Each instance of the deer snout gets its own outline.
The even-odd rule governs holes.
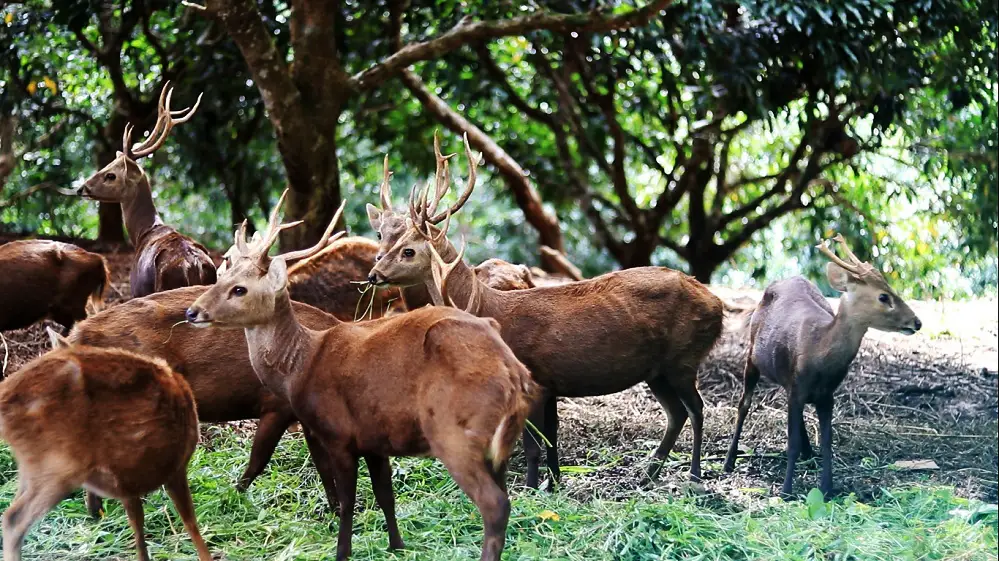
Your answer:
[[[917,316],[914,320],[914,327],[915,331],[919,331],[921,329],[922,325],[921,321]]]
[[[197,306],[190,306],[185,313],[185,317],[188,323],[198,326],[206,326],[211,323],[211,319],[206,311]]]
[[[372,272],[368,275],[367,279],[370,284],[378,284],[378,277],[377,273],[373,272]]]

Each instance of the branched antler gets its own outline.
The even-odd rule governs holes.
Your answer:
[[[860,277],[873,267],[868,264],[859,260],[849,247],[841,234],[837,234],[833,239],[841,249],[847,255],[847,261],[838,257],[829,245],[828,241],[824,241],[815,247],[834,263],[853,275]]]
[[[175,111],[169,109],[173,91],[168,80],[164,85],[158,103],[158,114],[156,123],[148,138],[133,149],[130,142],[134,126],[130,123],[126,125],[123,135],[123,153],[128,157],[134,160],[149,155],[162,146],[174,126],[186,122],[192,117],[199,107],[203,94],[199,94],[196,103],[191,107]]]
[[[439,139],[436,133],[434,145],[437,168],[433,182],[428,181],[425,187],[421,190],[415,184],[410,194],[409,205],[410,218],[418,231],[428,239],[439,240],[445,235],[452,215],[462,208],[472,193],[477,176],[477,168],[481,160],[481,155],[473,155],[466,134],[464,138],[465,153],[469,163],[469,174],[465,189],[454,204],[437,213],[441,201],[450,188],[449,160],[454,154],[444,156],[440,151]],[[446,221],[445,226],[435,236],[430,227]],[[433,194],[431,199],[430,192],[433,187]]]

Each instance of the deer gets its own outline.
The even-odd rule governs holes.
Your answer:
[[[523,290],[536,287],[531,269],[524,265],[514,264],[498,258],[490,258],[477,265],[474,269],[474,274],[479,281],[497,290]]]
[[[245,222],[234,236],[236,250],[218,282],[192,303],[187,313],[189,323],[199,327],[243,328],[252,365],[262,383],[290,404],[297,418],[321,443],[334,470],[339,503],[338,561],[349,558],[359,456],[367,463],[376,499],[385,516],[392,550],[404,546],[395,518],[389,456],[432,456],[441,460],[458,485],[477,507],[485,523],[481,560],[500,560],[510,508],[505,479],[510,451],[524,425],[536,386],[525,366],[519,362],[497,333],[495,322],[448,308],[426,307],[400,315],[363,322],[343,323],[329,315],[330,328],[315,331],[300,324],[288,294],[287,260],[305,258],[323,249],[343,211],[342,204],[316,246],[269,258],[268,251],[282,229],[298,223],[279,225],[273,214],[264,235],[252,244],[245,240]]]
[[[282,435],[296,419],[289,404],[263,386],[253,371],[244,335],[234,330],[200,330],[187,327],[185,313],[189,304],[207,291],[207,286],[191,286],[156,293],[117,304],[77,324],[67,337],[71,343],[92,348],[117,348],[164,360],[175,372],[184,377],[194,393],[199,418],[203,422],[225,422],[259,418],[252,444],[248,464],[236,483],[237,491],[245,491],[266,467]],[[335,485],[330,470],[323,462],[325,455],[315,453],[316,442],[308,432],[303,432],[332,508],[336,505]],[[326,313],[306,304],[293,302],[292,306],[301,322],[310,329],[324,329],[333,325]],[[87,492],[86,499],[89,512],[96,517],[100,517],[102,505],[100,498]]]
[[[24,328],[46,318],[50,319],[63,326],[65,334],[77,322],[87,317],[88,308],[95,311],[102,306],[105,292],[110,283],[110,277],[106,261],[102,256],[68,243],[44,240],[19,240],[0,245],[0,269],[4,274],[0,281],[0,331]]]
[[[408,216],[380,211],[381,257],[371,270],[368,282],[380,286],[418,287],[429,292],[437,305],[444,305],[443,294],[435,293],[434,252],[454,266],[449,272],[449,303],[477,316],[493,318],[500,324],[502,337],[542,387],[543,395],[530,419],[552,445],[547,447],[547,465],[552,475],[550,489],[559,478],[556,397],[581,397],[617,393],[644,381],[666,412],[669,424],[647,473],[654,480],[689,417],[694,434],[690,471],[692,478],[700,478],[703,414],[703,403],[697,388],[697,368],[722,333],[722,302],[693,277],[664,267],[645,267],[613,272],[592,279],[556,286],[509,291],[497,291],[479,281],[446,236],[449,222],[468,199],[475,184],[478,161],[464,139],[469,172],[465,187],[454,204],[438,210],[442,198],[450,188],[448,156],[442,155],[436,138],[434,147],[437,164],[435,178],[419,191],[415,185],[410,195]],[[540,443],[525,432],[524,444],[528,467],[527,485],[539,487]]]
[[[834,238],[846,259],[840,258],[825,240],[816,248],[831,261],[826,265],[826,275],[831,287],[843,294],[836,313],[815,285],[799,275],[778,281],[767,287],[750,320],[750,342],[743,377],[743,391],[738,406],[737,420],[723,470],[730,473],[734,469],[740,436],[752,402],[753,393],[761,375],[783,387],[788,395],[787,432],[787,468],[781,491],[785,497],[791,494],[796,461],[803,456],[809,459],[813,454],[803,415],[805,404],[813,404],[818,418],[821,461],[820,489],[827,497],[832,491],[832,415],[836,390],[844,380],[867,331],[872,329],[913,335],[922,328],[921,321],[906,303],[891,287],[875,267],[858,259],[840,234]]]
[[[92,200],[121,204],[126,229],[135,251],[130,274],[130,287],[133,298],[157,292],[185,286],[214,284],[216,277],[215,265],[204,246],[163,223],[154,206],[149,179],[136,161],[153,153],[164,144],[174,126],[188,121],[196,113],[201,101],[201,94],[192,107],[175,111],[169,109],[173,90],[168,81],[164,86],[158,102],[158,117],[149,138],[137,146],[131,145],[132,125],[128,123],[123,134],[123,151],[117,153],[116,159],[86,180],[77,191],[77,195]]]
[[[213,560],[200,534],[187,478],[187,466],[199,440],[195,398],[187,382],[163,361],[119,349],[104,349],[72,344],[48,327],[53,349],[24,366],[0,385],[0,435],[10,446],[18,466],[17,496],[2,516],[4,560],[20,561],[23,540],[31,525],[79,487],[122,501],[132,528],[140,561],[149,559],[143,532],[143,496],[164,486],[197,550],[199,561]]]

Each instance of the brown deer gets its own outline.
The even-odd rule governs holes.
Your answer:
[[[493,258],[485,260],[474,268],[474,274],[479,281],[493,289],[505,291],[510,290],[522,290],[535,287],[533,275],[530,269],[523,265],[514,264],[498,258]]]
[[[438,163],[435,182],[420,193],[411,193],[408,218],[382,211],[381,246],[383,255],[372,270],[368,280],[376,285],[421,286],[434,291],[433,251],[454,264],[448,290],[457,305],[481,317],[495,318],[500,324],[502,336],[545,391],[543,406],[530,417],[550,442],[547,460],[554,479],[558,479],[556,396],[577,397],[617,393],[644,381],[666,410],[669,425],[654,458],[666,459],[689,416],[694,435],[690,474],[700,478],[703,404],[696,385],[697,368],[717,340],[722,330],[722,303],[699,282],[681,272],[659,267],[644,267],[611,273],[589,280],[557,286],[505,292],[494,290],[478,281],[446,237],[447,225],[437,227],[461,208],[474,187],[477,163],[466,140],[465,149],[469,162],[469,177],[464,191],[455,204],[438,212],[437,207],[449,187],[448,160],[434,143]],[[538,486],[539,444],[525,433],[529,486]],[[649,476],[656,476],[662,462],[653,462]],[[404,224],[403,231],[389,230],[387,225]]]
[[[116,159],[86,180],[76,193],[88,199],[121,204],[126,228],[135,251],[130,276],[131,295],[137,297],[184,286],[213,284],[217,278],[214,263],[203,246],[163,223],[155,208],[148,178],[136,160],[151,154],[163,145],[174,126],[188,121],[197,110],[201,100],[201,95],[193,107],[176,111],[169,109],[173,90],[167,81],[160,95],[157,121],[148,139],[134,148],[131,144],[132,125],[126,125],[123,137],[123,150]]]
[[[63,326],[67,332],[75,322],[86,318],[88,305],[92,310],[99,309],[103,303],[104,293],[110,282],[106,261],[102,256],[84,250],[72,244],[43,240],[19,240],[0,245],[0,271],[4,272],[0,280],[0,331],[24,328],[46,317]]]
[[[784,496],[791,493],[795,464],[800,455],[812,457],[812,450],[803,415],[804,405],[814,404],[819,421],[822,462],[820,489],[827,496],[832,490],[832,435],[831,422],[835,391],[843,381],[868,329],[899,332],[911,335],[921,328],[921,321],[909,307],[891,288],[877,269],[857,258],[838,234],[835,239],[847,259],[840,259],[824,241],[817,248],[831,260],[825,268],[831,288],[843,293],[836,314],[816,286],[801,276],[775,282],[767,288],[751,319],[749,352],[743,376],[744,385],[734,433],[724,466],[726,473],[734,469],[740,435],[752,401],[752,395],[761,375],[785,388],[788,394],[787,467],[782,489]]]
[[[212,557],[199,532],[187,479],[187,467],[198,441],[198,421],[192,391],[183,378],[172,371],[162,360],[149,358],[122,350],[72,345],[49,328],[54,350],[32,361],[0,384],[0,436],[9,443],[18,465],[18,491],[15,499],[2,516],[4,560],[20,561],[23,539],[30,526],[69,494],[79,487],[122,501],[135,536],[139,561],[149,559],[144,538],[142,496],[164,485],[194,543],[200,561],[211,561]]]
[[[237,483],[237,490],[245,490],[267,465],[282,435],[296,419],[289,404],[262,386],[253,370],[243,333],[233,330],[200,330],[186,325],[185,312],[190,303],[203,294],[208,287],[192,286],[158,293],[117,304],[77,324],[68,337],[73,344],[102,348],[119,348],[166,361],[174,371],[185,377],[194,394],[201,422],[224,422],[259,418],[247,466]],[[312,329],[324,329],[333,326],[328,315],[306,304],[292,302],[296,315],[303,324]],[[314,452],[315,442],[306,431],[305,435],[333,508],[336,500],[332,476],[322,463],[325,456]],[[87,500],[91,515],[99,515],[101,500],[88,493]]]
[[[395,519],[389,456],[433,455],[439,459],[478,508],[484,520],[483,560],[500,560],[510,508],[505,488],[506,467],[511,447],[524,424],[535,382],[502,340],[491,322],[451,309],[427,307],[397,316],[358,323],[340,323],[330,315],[331,328],[315,331],[300,324],[288,295],[286,259],[305,258],[323,248],[342,211],[342,206],[315,247],[272,258],[266,255],[281,229],[273,218],[258,243],[248,244],[241,230],[236,232],[236,251],[218,283],[197,299],[188,311],[189,322],[198,326],[243,327],[252,363],[263,384],[287,400],[299,419],[321,443],[334,470],[340,506],[340,519],[337,560],[349,557],[358,457],[364,457],[370,471],[375,498],[385,515],[392,549],[403,545]]]

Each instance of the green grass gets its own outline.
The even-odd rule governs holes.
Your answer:
[[[505,559],[646,560],[671,559],[708,560],[778,559],[820,561],[875,559],[880,560],[997,559],[997,520],[994,507],[956,497],[948,488],[912,487],[883,491],[872,503],[862,504],[848,496],[826,504],[817,499],[787,502],[764,496],[749,502],[731,503],[718,496],[687,497],[656,504],[636,498],[626,502],[579,502],[560,494],[551,495],[515,487]],[[214,434],[196,453],[190,472],[199,522],[213,552],[224,552],[226,560],[331,560],[335,552],[335,518],[329,511],[301,438],[285,438],[268,470],[244,496],[232,489],[248,455],[249,439],[226,428],[212,428]],[[421,459],[394,460],[399,522],[409,550],[388,554],[383,518],[374,503],[365,472],[361,475],[352,559],[477,559],[481,540],[481,522],[476,511],[436,461]],[[49,513],[29,534],[25,548],[26,558],[76,560],[134,558],[131,533],[121,506],[109,500],[107,517],[96,523],[87,517],[78,493]],[[165,494],[159,491],[146,498],[146,533],[152,556],[157,559],[194,559],[193,548]],[[6,508],[15,491],[16,471],[8,448],[0,445],[0,508]]]

